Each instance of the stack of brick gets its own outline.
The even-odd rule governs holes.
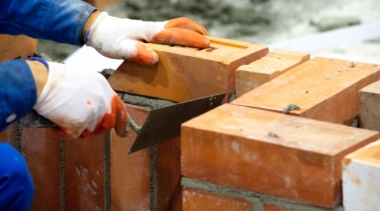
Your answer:
[[[276,206],[282,209],[291,210],[327,210],[338,207],[341,203],[341,161],[344,156],[351,152],[379,139],[378,132],[360,129],[309,119],[280,114],[264,110],[229,104],[225,104],[184,124],[181,133],[182,173],[184,177],[182,183],[185,187],[183,195],[183,206],[185,211],[198,210],[205,206],[209,206],[211,210],[219,210],[219,206],[228,206],[227,210],[266,210],[270,210],[267,206]]]
[[[340,124],[349,125],[359,114],[359,90],[375,81],[379,80],[380,69],[376,65],[321,58],[316,58],[298,65],[275,79],[266,76],[268,82],[245,94],[231,103],[217,108],[182,125],[181,143],[183,184],[183,210],[199,210],[206,206],[210,210],[342,210],[342,167],[341,161],[348,154],[372,142],[377,146],[379,137],[378,132],[345,126]],[[254,63],[238,69],[247,75],[237,73],[236,80],[247,81],[249,74],[255,75],[271,68],[255,69],[266,59]],[[351,193],[351,200],[360,193]],[[374,171],[379,168],[373,168],[367,172]],[[345,163],[343,169],[347,171]],[[380,190],[377,186],[374,190]]]

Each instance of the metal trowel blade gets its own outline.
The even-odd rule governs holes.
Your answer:
[[[223,93],[215,95],[184,102],[169,106],[157,109],[151,110],[147,118],[131,148],[129,154],[151,146],[153,146],[164,141],[180,136],[181,124],[189,120],[202,114],[219,106],[222,102],[226,94]]]

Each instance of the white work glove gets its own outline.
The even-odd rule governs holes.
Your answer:
[[[102,12],[97,18],[87,34],[85,38],[86,45],[91,46],[97,50],[101,54],[107,57],[117,59],[122,59],[144,64],[151,65],[155,64],[158,60],[157,54],[152,50],[146,47],[142,42],[187,46],[199,48],[209,48],[210,42],[204,35],[208,35],[207,30],[201,25],[185,17],[178,18],[163,22],[150,22],[138,20],[126,19],[122,19],[110,16],[106,12]]]
[[[79,69],[62,64],[52,62],[48,62],[49,70],[47,82],[33,109],[38,113],[56,124],[55,129],[59,136],[70,138],[84,138],[94,134],[101,134],[115,127],[116,131],[119,135],[124,136],[124,130],[128,120],[127,111],[123,103],[116,93],[112,89],[105,78],[99,73]]]

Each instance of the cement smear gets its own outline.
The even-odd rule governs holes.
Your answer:
[[[138,95],[120,92],[117,92],[120,97],[123,101],[125,103],[145,107],[147,107],[151,109],[155,109],[165,107],[176,104],[175,102],[164,100],[156,98]]]
[[[234,197],[244,199],[252,203],[253,210],[258,211],[263,211],[263,204],[268,204],[273,205],[287,209],[295,211],[343,211],[342,207],[333,208],[331,209],[325,208],[321,208],[305,204],[298,202],[261,194],[245,190],[223,186],[210,183],[189,178],[183,177],[181,181],[182,186],[186,188],[196,189],[201,190],[206,192],[215,193],[219,195],[226,196]]]

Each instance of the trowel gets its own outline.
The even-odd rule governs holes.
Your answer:
[[[180,134],[181,124],[221,105],[226,93],[220,94],[204,97],[193,100],[187,101],[164,107],[150,110],[148,117],[142,126],[137,126],[129,115],[128,119],[128,123],[125,129],[126,131],[125,136],[128,136],[129,128],[137,133],[137,137],[132,146],[128,154],[144,149],[162,142],[179,136]],[[20,121],[23,126],[27,127],[40,128],[53,127],[55,124],[49,120],[41,116],[33,110],[24,117]]]

